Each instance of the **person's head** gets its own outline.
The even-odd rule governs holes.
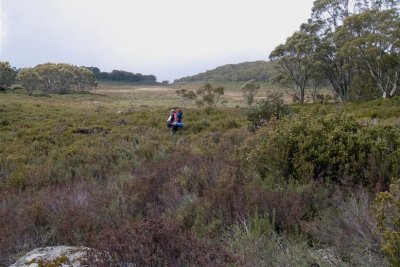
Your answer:
[[[175,110],[173,109],[171,109],[171,113],[175,113]]]

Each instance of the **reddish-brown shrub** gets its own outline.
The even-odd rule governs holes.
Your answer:
[[[140,222],[133,222],[123,227],[112,229],[108,229],[100,234],[101,238],[96,247],[106,255],[110,255],[116,262],[130,263],[139,266],[215,266],[220,266],[235,262],[235,258],[214,242],[202,240],[197,238],[189,231],[185,230],[172,220],[158,218],[147,220]]]

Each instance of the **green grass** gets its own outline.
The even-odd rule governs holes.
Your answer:
[[[157,156],[161,148],[172,152],[171,135],[165,122],[169,114],[169,107],[159,107],[155,104],[161,100],[151,92],[144,99],[136,99],[136,94],[131,99],[114,95],[84,94],[75,94],[40,96],[31,96],[9,92],[1,95],[0,102],[0,163],[3,171],[11,178],[1,183],[1,187],[14,187],[24,188],[34,185],[40,186],[49,182],[56,182],[60,180],[90,177],[97,171],[107,166],[107,174],[119,175],[124,172],[124,167],[131,161],[140,161],[141,156],[150,159]],[[179,138],[194,145],[206,132],[223,131],[246,126],[242,110],[229,108],[211,112],[190,107],[184,110],[184,121],[186,125],[182,131],[178,132]],[[80,134],[82,129],[91,134]],[[146,101],[153,103],[145,106]]]

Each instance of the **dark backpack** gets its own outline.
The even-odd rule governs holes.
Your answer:
[[[177,112],[177,122],[181,123],[180,122],[182,121],[183,117],[183,112],[180,108]]]

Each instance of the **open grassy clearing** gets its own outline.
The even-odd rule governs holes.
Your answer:
[[[108,82],[100,83],[97,89],[92,92],[95,94],[100,94],[109,96],[122,107],[125,107],[130,105],[134,106],[169,107],[178,105],[182,107],[194,107],[194,103],[191,101],[185,101],[178,96],[175,91],[180,89],[195,90],[200,89],[205,83],[193,83],[177,84],[165,86],[155,85],[138,85],[126,83]],[[213,87],[221,86],[225,88],[225,93],[223,97],[224,103],[220,105],[226,107],[243,107],[246,105],[243,99],[241,88],[244,83],[212,83]],[[255,97],[256,100],[260,100],[273,93],[282,92],[282,88],[278,86],[267,84],[262,84],[260,89]],[[291,103],[293,99],[284,93],[285,102]]]
[[[91,160],[89,154],[96,153],[96,149],[107,149],[98,154],[105,155],[105,162],[110,154],[121,153],[120,149],[136,153],[137,149],[142,150],[147,158],[152,158],[158,149],[172,149],[171,135],[165,124],[171,107],[179,106],[184,109],[184,120],[187,126],[178,135],[178,141],[200,151],[209,149],[201,144],[196,144],[195,140],[199,140],[198,136],[209,130],[220,131],[234,128],[247,127],[243,116],[236,116],[238,109],[226,107],[224,111],[208,113],[191,105],[181,104],[173,90],[166,88],[152,87],[146,88],[140,87],[118,88],[114,87],[100,88],[96,92],[81,94],[49,95],[39,95],[29,96],[22,92],[15,93],[10,91],[0,94],[0,124],[1,136],[0,151],[4,166],[2,170],[6,176],[13,176],[1,186],[12,187],[14,182],[17,187],[37,183],[36,178],[30,178],[33,169],[39,168],[34,175],[40,180],[52,179],[52,174],[47,172],[60,162],[68,162],[84,150],[88,152],[87,159]],[[145,144],[137,145],[139,138]],[[118,169],[118,164],[114,164],[114,170]],[[76,162],[76,167],[81,168]]]

